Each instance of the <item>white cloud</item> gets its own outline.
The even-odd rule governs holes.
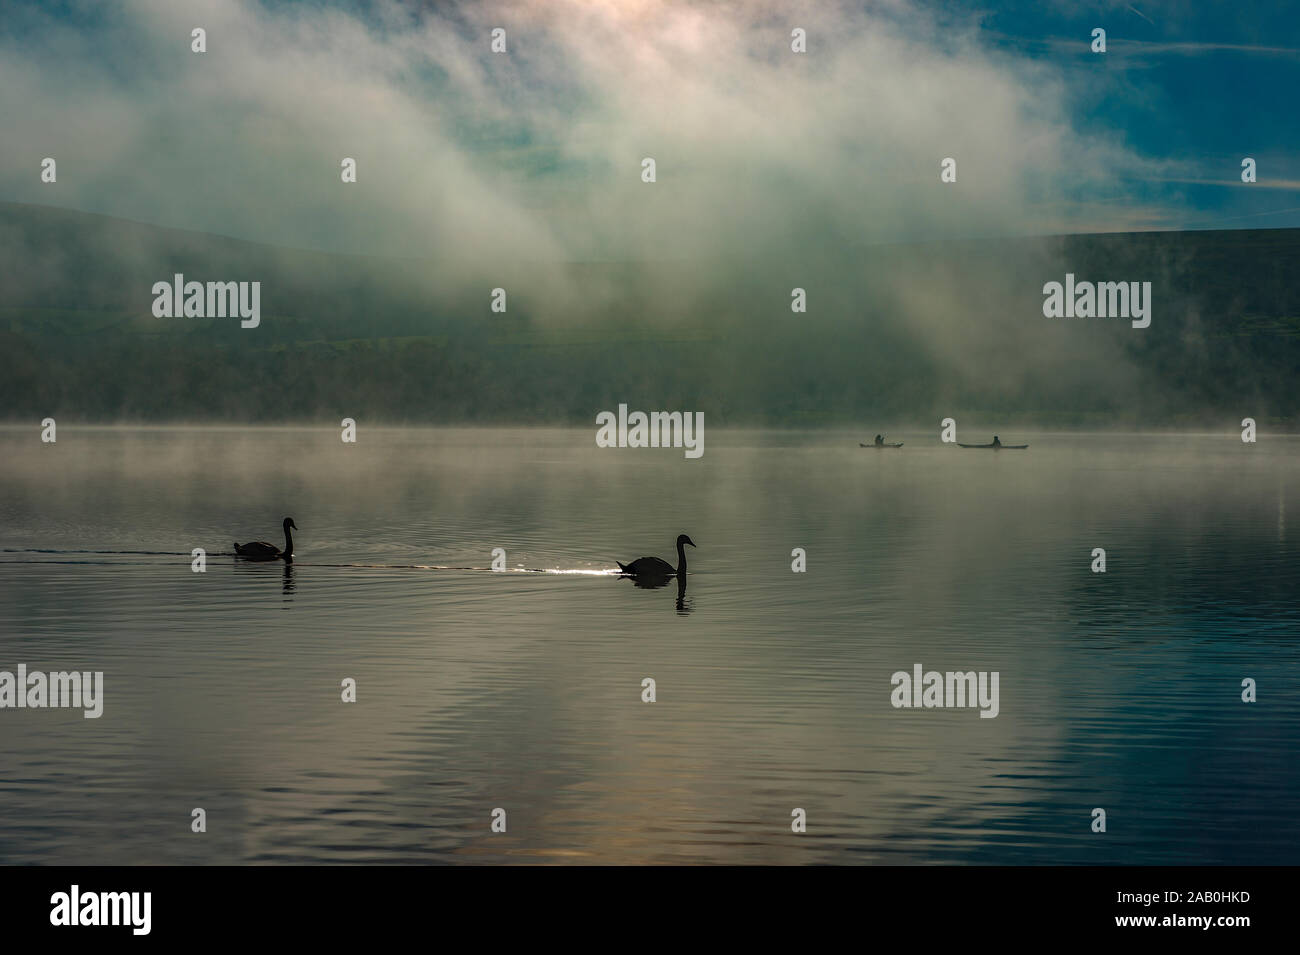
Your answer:
[[[0,178],[5,196],[283,244],[435,259],[462,273],[487,260],[763,256],[822,243],[850,244],[952,235],[1032,232],[1068,213],[1078,230],[1104,229],[1112,212],[1101,205],[1090,216],[1064,200],[1086,184],[1160,172],[1116,142],[1076,134],[1065,90],[1051,65],[981,49],[973,22],[942,21],[897,2],[868,13],[838,4],[610,2],[559,0],[462,8],[454,19],[431,12],[418,20],[391,3],[365,22],[347,12],[295,5],[269,8],[242,0],[131,0],[93,28],[49,18],[35,36],[8,39],[0,49],[0,104],[9,120]],[[38,184],[38,161],[47,154],[60,159],[58,186]],[[344,187],[337,172],[344,155],[360,160],[360,183]],[[488,30],[507,27],[510,54],[488,53]],[[647,186],[638,178],[643,155],[658,160],[659,182]],[[209,54],[189,53],[189,30],[207,28]],[[808,29],[809,53],[789,52],[791,27]],[[939,161],[958,159],[958,184],[939,183]]]

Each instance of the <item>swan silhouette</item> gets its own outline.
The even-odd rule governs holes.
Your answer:
[[[239,556],[256,560],[273,560],[282,559],[286,561],[293,561],[293,545],[290,529],[298,529],[292,518],[286,517],[282,522],[285,538],[285,546],[282,551],[266,541],[257,541],[244,544],[234,543],[235,552]]]
[[[686,575],[687,565],[684,550],[684,545],[696,546],[686,534],[678,535],[676,543],[679,563],[676,567],[657,557],[643,557],[626,564],[617,562],[623,574],[632,577],[657,577],[682,576]]]

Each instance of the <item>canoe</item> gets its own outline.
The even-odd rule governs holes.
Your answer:
[[[859,447],[866,448],[877,448],[881,449],[886,448],[901,448],[904,443],[896,443],[892,444],[888,443],[880,445],[870,444],[864,444],[860,443]]]
[[[968,448],[1004,450],[1027,449],[1029,445],[1008,445],[1004,444],[1000,445],[986,444],[968,444],[958,443],[958,447]]]

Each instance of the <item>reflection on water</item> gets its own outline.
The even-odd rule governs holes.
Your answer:
[[[692,608],[686,598],[688,582],[688,574],[666,576],[644,575],[635,576],[629,575],[620,575],[620,579],[631,581],[639,589],[647,589],[652,590],[665,588],[674,583],[677,590],[676,609],[678,614],[683,615],[690,613]]]
[[[589,430],[370,430],[353,446],[330,431],[94,431],[60,427],[58,445],[41,445],[32,429],[0,432],[0,668],[104,670],[105,710],[97,721],[70,710],[0,709],[0,863],[537,861],[658,862],[1297,863],[1300,715],[1296,550],[1284,527],[1300,442],[1225,438],[1025,434],[1026,453],[969,455],[915,434],[890,455],[859,449],[857,434],[718,433],[699,461],[651,449],[595,449]],[[891,674],[920,663],[928,669],[1000,672],[1000,713],[891,707]],[[653,551],[684,526],[696,537],[689,578],[621,580],[614,557]],[[295,563],[236,561],[228,548],[250,528],[274,528],[287,512],[296,517]],[[208,833],[189,833],[192,808],[207,809]],[[507,833],[490,833],[491,809],[507,809]],[[1107,809],[1108,832],[1090,832],[1092,808]],[[807,809],[807,833],[790,832],[792,808]],[[1242,703],[1242,679],[1256,680],[1260,702]],[[1107,573],[1090,572],[1095,547],[1107,550]],[[206,573],[191,572],[194,547],[207,549]],[[807,551],[807,572],[791,572],[794,547]],[[644,678],[656,680],[657,702],[640,702]],[[341,702],[342,681],[356,680],[357,703]],[[506,550],[508,571],[490,569],[496,547]]]

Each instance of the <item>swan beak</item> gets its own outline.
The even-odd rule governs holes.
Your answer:
[[[689,538],[685,543],[689,545],[689,546],[696,547],[696,545]]]

